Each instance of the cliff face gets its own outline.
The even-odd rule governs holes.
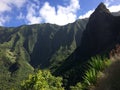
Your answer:
[[[72,84],[82,79],[82,73],[84,73],[84,70],[80,69],[81,67],[84,68],[85,68],[84,64],[90,59],[90,57],[94,56],[98,54],[102,54],[106,52],[107,51],[111,50],[116,44],[120,43],[120,16],[113,16],[103,3],[101,3],[95,10],[90,17],[85,30],[84,31],[82,35],[81,42],[80,46],[70,55],[62,65],[61,67],[56,70],[55,74],[57,75],[61,75],[65,78],[68,78],[69,76],[69,81],[74,81]],[[71,84],[71,82],[68,82],[68,84]],[[75,76],[77,77],[74,77]],[[79,79],[76,79],[77,78]]]
[[[94,13],[90,16],[89,21],[86,27],[86,29],[83,34],[82,41],[80,48],[81,55],[86,55],[84,56],[88,55],[90,56],[101,52],[109,47],[111,47],[111,43],[112,45],[116,39],[117,31],[115,28],[116,28],[116,23],[115,25],[116,21],[114,16],[112,16],[112,15],[109,11],[102,2],[96,9]]]
[[[82,36],[81,41],[80,47],[77,48],[75,53],[78,53],[78,59],[80,59],[80,57],[88,57],[93,56],[97,54],[99,54],[105,51],[112,49],[115,45],[116,44],[120,42],[120,38],[119,40],[120,34],[120,16],[113,16],[103,3],[101,3],[95,10],[93,14],[92,13],[89,19],[88,23],[85,30],[84,31]]]
[[[86,27],[86,30],[84,31],[81,44],[79,48],[80,52],[79,50],[81,57],[82,55],[84,56],[88,55],[89,56],[95,55],[103,52],[106,50],[112,49],[113,46],[117,43],[119,43],[119,39],[120,33],[119,35],[120,29],[120,18],[118,15],[117,17],[113,16],[105,6],[102,2],[96,9],[94,13],[91,15],[88,23]]]
[[[88,21],[88,19],[85,19],[81,20],[77,20],[76,22],[63,26],[59,26],[51,24],[45,24],[29,25],[25,25],[18,27],[14,28],[10,28],[0,27],[0,69],[1,67],[0,74],[0,82],[1,84],[0,89],[7,90],[14,86],[16,87],[19,87],[22,80],[24,80],[28,75],[34,71],[34,68],[32,67],[36,67],[40,66],[41,69],[47,68],[48,69],[55,69],[60,66],[69,55],[80,45],[82,33],[85,28]],[[19,90],[18,88],[16,89]]]

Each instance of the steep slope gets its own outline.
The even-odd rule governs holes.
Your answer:
[[[114,59],[116,60],[113,61],[111,66],[108,67],[110,68],[107,68],[104,72],[104,73],[101,78],[99,78],[97,82],[96,87],[89,89],[92,90],[119,90],[120,88],[120,81],[119,77],[120,73],[120,60],[118,57],[117,61],[115,57]]]
[[[48,24],[49,25],[42,27],[44,28],[39,28],[44,31],[40,32],[42,31],[38,31],[38,35],[37,42],[34,48],[32,53],[31,54],[31,64],[34,66],[36,66],[40,64],[40,66],[41,68],[48,67],[50,63],[54,62],[57,58],[58,59],[56,63],[56,64],[59,63],[59,60],[63,60],[67,58],[75,49],[78,45],[79,46],[80,41],[82,33],[82,32],[84,29],[86,25],[85,25],[87,21],[85,20],[79,20],[72,24],[69,24],[63,27],[53,27]],[[66,55],[62,54],[65,53]],[[34,60],[35,59],[37,60]],[[60,62],[61,64],[61,61]]]
[[[0,27],[0,68],[1,66],[0,75],[0,85],[1,83],[0,89],[4,90],[8,90],[13,87],[16,87],[16,90],[19,88],[21,81],[25,79],[30,72],[31,74],[34,70],[32,66],[36,67],[40,66],[40,68],[49,68],[52,70],[53,70],[57,67],[59,67],[64,60],[79,46],[81,39],[81,37],[82,33],[86,26],[86,24],[88,20],[86,19],[82,19],[84,20],[77,20],[76,22],[69,24],[65,26],[60,26],[49,24],[44,24],[32,25],[28,26],[24,25],[19,27],[13,28],[8,28]]]
[[[69,80],[67,81],[68,82],[64,81],[65,85],[67,83],[66,87],[67,86],[73,85],[77,82],[82,80],[82,77],[86,68],[85,66],[86,62],[91,58],[89,57],[99,54],[104,54],[113,48],[116,44],[120,42],[120,38],[119,40],[120,34],[120,16],[117,17],[112,15],[103,3],[101,3],[96,9],[92,15],[90,17],[87,25],[86,28],[83,33],[80,46],[72,53],[70,57],[68,57],[65,61],[61,66],[61,67],[56,70],[54,74],[57,75],[62,75],[65,79]]]

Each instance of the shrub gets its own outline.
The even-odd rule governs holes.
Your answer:
[[[98,73],[102,71],[111,64],[111,62],[108,58],[99,56],[94,56],[96,57],[92,57],[90,60],[90,62],[89,60],[87,66],[88,68],[83,76],[83,81],[81,84],[80,82],[75,85],[76,86],[72,86],[70,87],[71,89],[72,90],[84,90],[88,89],[89,86],[94,85],[96,84],[97,80],[98,77],[100,73]]]
[[[97,80],[97,73],[95,69],[93,68],[92,68],[87,71],[86,72],[83,78],[84,79],[84,83],[87,85],[95,84]]]
[[[70,89],[73,90],[83,90],[83,86],[82,83],[78,82],[80,83],[78,83],[74,86],[71,86]]]
[[[29,75],[29,76],[28,80],[23,81],[23,83],[21,85],[21,90],[64,90],[64,88],[62,86],[62,78],[61,77],[57,77],[51,76],[53,75],[49,72],[51,71],[45,70],[39,70],[38,72],[32,75]]]

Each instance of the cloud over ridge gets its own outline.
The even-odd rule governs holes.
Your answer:
[[[6,23],[10,23],[9,24],[14,21],[19,23],[21,21],[22,23],[20,24],[31,24],[48,23],[60,25],[66,25],[66,24],[74,22],[76,19],[80,19],[87,18],[93,13],[95,8],[91,9],[87,11],[85,11],[85,13],[81,13],[82,11],[86,9],[80,7],[81,1],[79,0],[63,0],[63,5],[59,4],[56,5],[56,6],[52,4],[48,0],[44,1],[40,0],[1,0],[0,3],[1,8],[0,9],[0,26],[4,26]],[[107,7],[111,12],[116,12],[120,10],[120,0],[103,0],[103,1]],[[82,14],[80,15],[79,15],[79,11],[80,13]]]
[[[39,15],[37,16],[33,15],[33,13],[35,14],[34,12],[36,11],[34,7],[30,8],[33,10],[30,10],[31,11],[33,12],[29,12],[29,11],[28,9],[28,13],[29,17],[30,17],[31,14],[31,18],[29,18],[27,18],[28,22],[31,24],[42,22],[56,24],[60,25],[64,25],[75,21],[77,19],[77,15],[76,14],[79,9],[80,9],[79,0],[70,0],[70,1],[69,5],[65,7],[66,6],[57,5],[57,7],[56,9],[53,5],[52,7],[49,2],[45,2],[43,6],[39,9]],[[39,22],[35,22],[35,20],[37,21]],[[32,17],[32,21],[31,19]]]

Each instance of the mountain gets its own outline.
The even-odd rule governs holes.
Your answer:
[[[81,19],[83,20],[78,20],[75,22],[64,26],[60,26],[51,24],[43,24],[29,25],[25,25],[13,28],[13,27],[8,28],[6,27],[0,27],[0,69],[1,67],[0,74],[0,85],[1,83],[0,89],[4,90],[8,90],[12,87],[16,87],[17,90],[18,90],[19,87],[22,80],[23,80],[29,75],[27,74],[33,73],[34,69],[33,67],[37,68],[38,67],[43,69],[48,68],[46,69],[50,68],[53,71],[62,64],[67,57],[80,45],[82,33],[85,28],[88,21],[88,19]]]
[[[75,85],[77,81],[78,82],[82,80],[82,77],[86,69],[87,69],[86,64],[91,57],[100,54],[98,55],[103,55],[107,54],[108,56],[109,51],[111,51],[115,46],[115,45],[120,43],[120,16],[113,16],[103,3],[100,3],[99,5],[91,15],[84,31],[82,35],[81,42],[80,46],[68,57],[65,61],[54,73],[56,75],[58,75],[63,76],[64,80],[68,79],[66,80],[68,81],[64,81],[65,85],[67,83],[66,87],[67,86]]]
[[[42,24],[28,25],[24,25],[17,27],[0,27],[0,89],[3,90],[8,90],[12,88],[19,90],[21,81],[27,78],[29,74],[36,72],[36,68],[45,69],[50,69],[52,73],[53,74],[57,76],[62,76],[63,78],[63,83],[66,89],[70,90],[69,89],[70,85],[75,85],[77,82],[82,81],[84,73],[87,69],[86,65],[90,58],[96,55],[107,55],[108,57],[109,51],[110,51],[114,48],[116,44],[120,44],[120,18],[119,14],[115,15],[109,11],[103,3],[100,3],[99,5],[91,15],[89,19],[82,19],[78,20],[73,23],[68,24],[64,26],[60,26],[53,24],[46,23]]]

